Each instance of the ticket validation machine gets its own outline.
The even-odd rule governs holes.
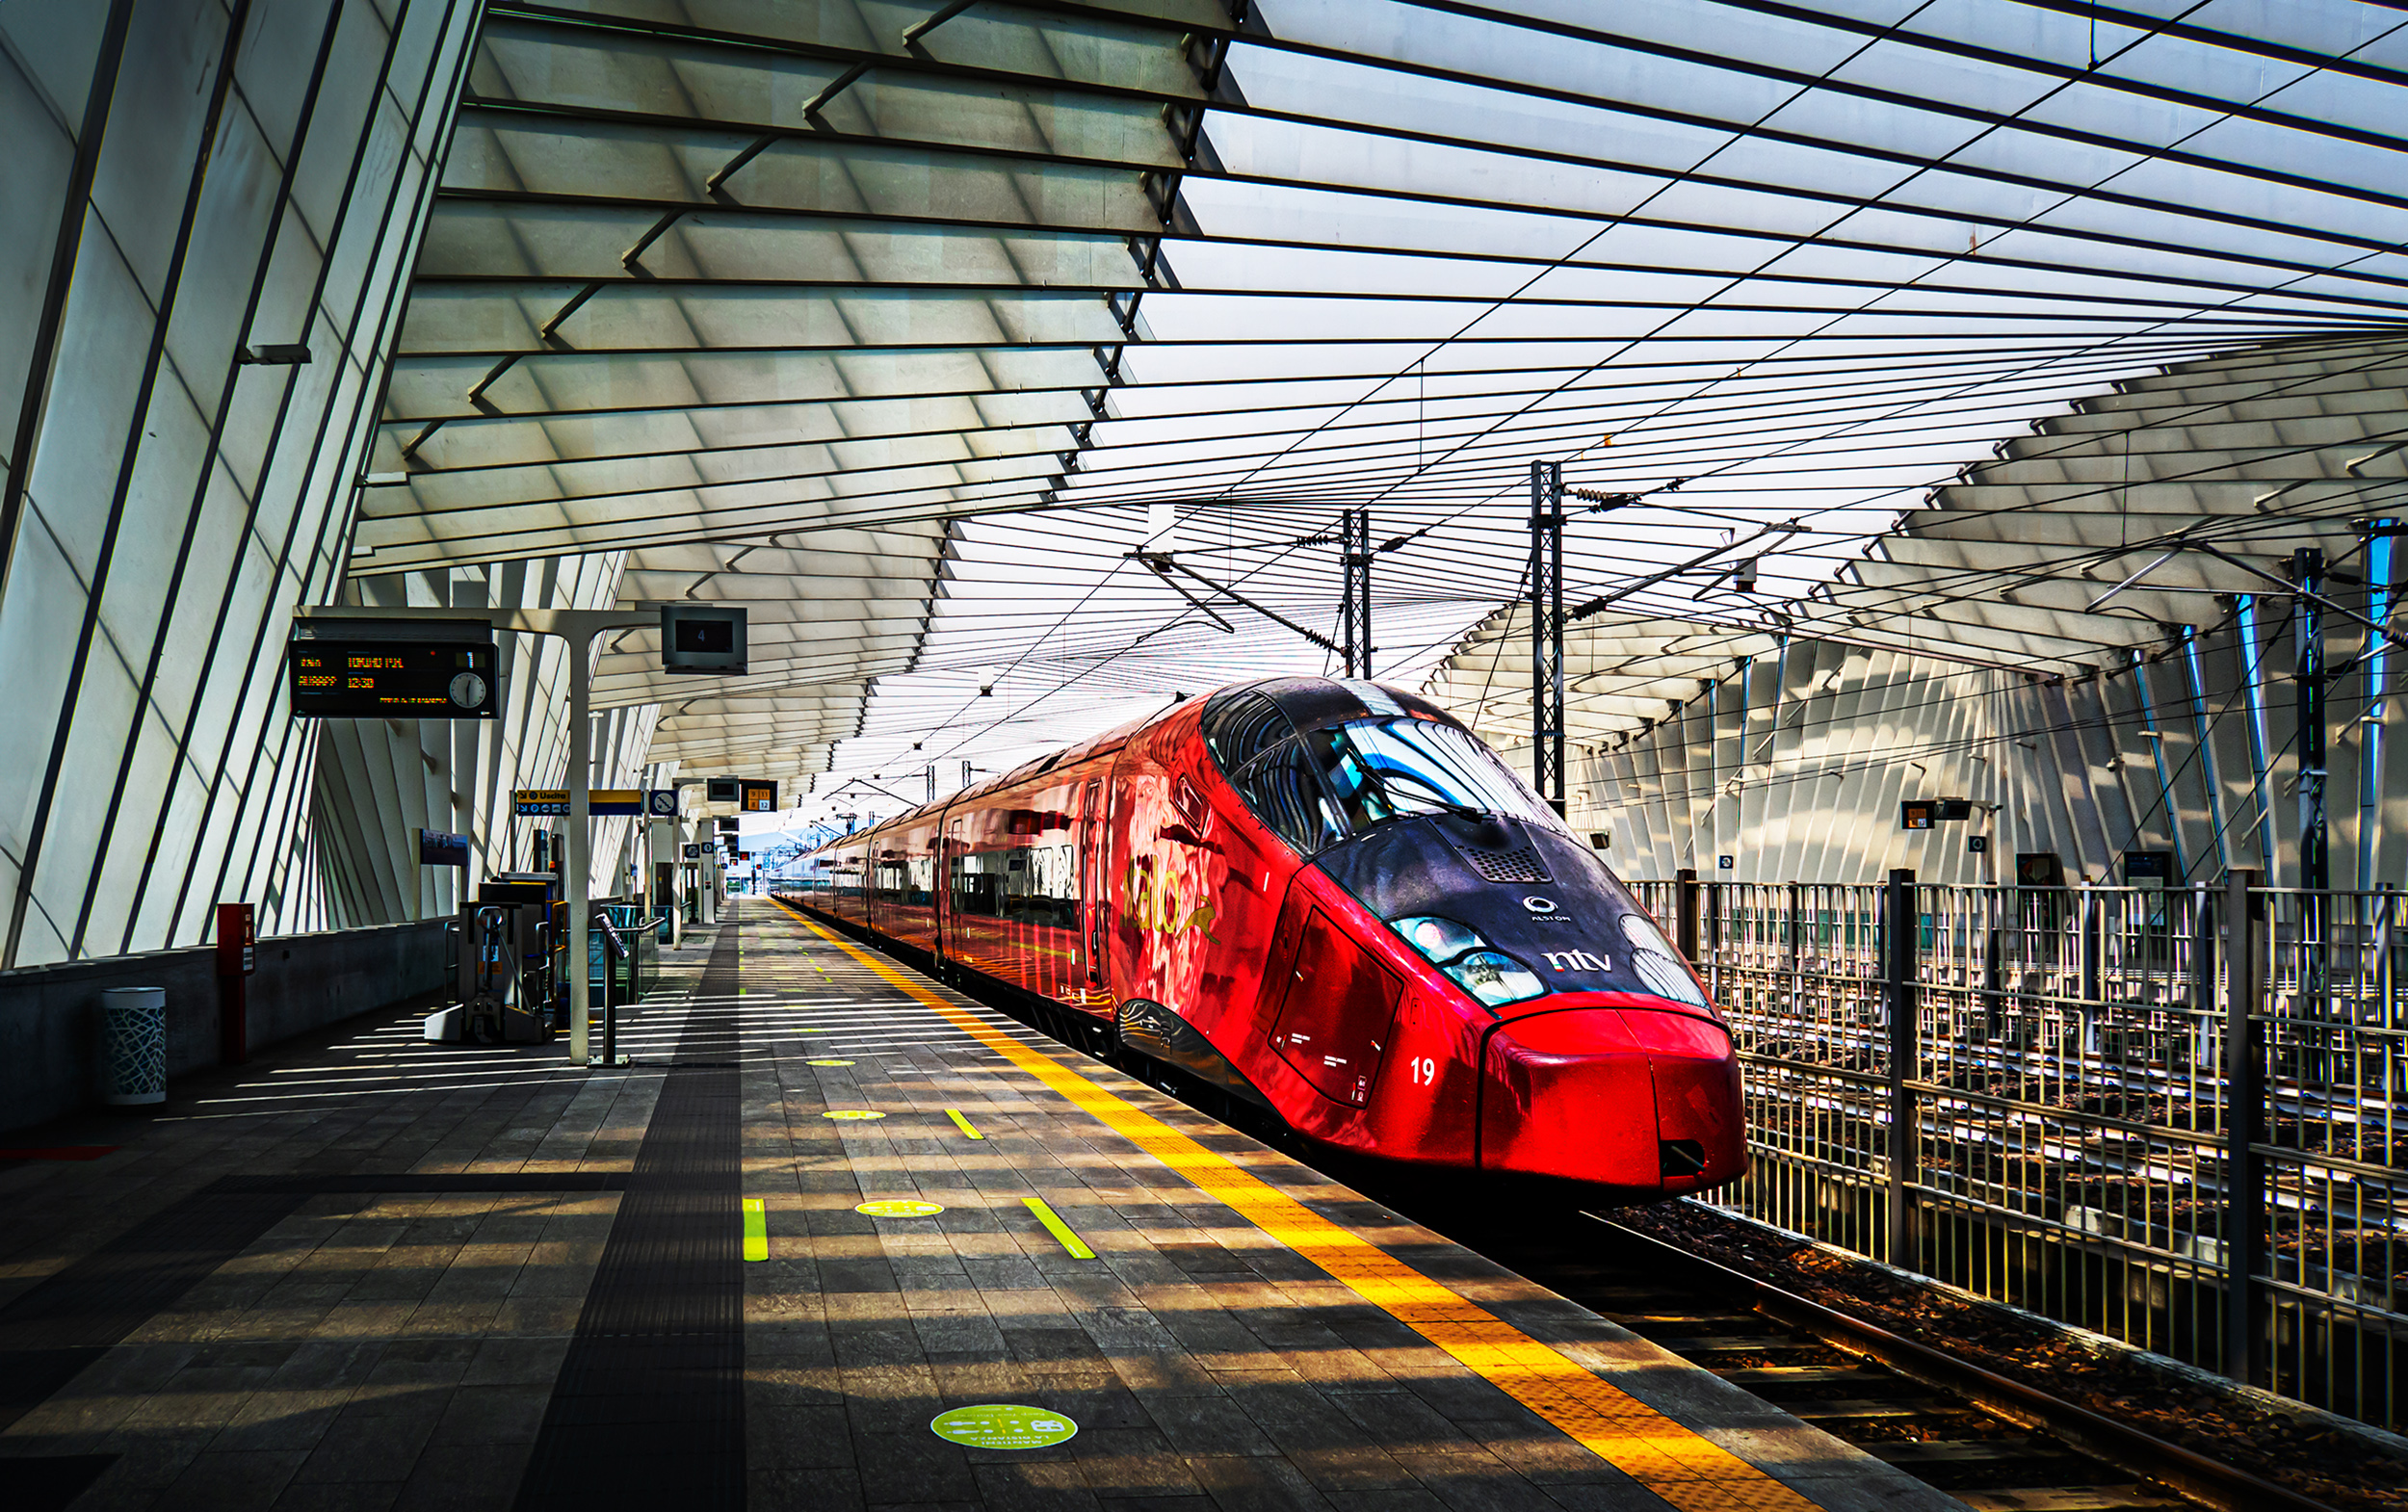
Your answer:
[[[253,904],[241,902],[216,905],[216,974],[220,987],[221,1062],[231,1066],[248,1062],[247,978],[256,970],[255,917]]]
[[[553,901],[546,882],[496,880],[480,887],[476,901],[463,907],[458,925],[453,992],[457,1002],[426,1018],[424,1033],[427,1040],[484,1044],[529,1044],[549,1042],[554,1029]]]

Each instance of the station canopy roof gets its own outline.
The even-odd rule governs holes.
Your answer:
[[[597,0],[489,9],[401,331],[353,569],[361,573],[585,552],[625,553],[623,598],[742,601],[752,612],[753,673],[719,686],[659,676],[649,632],[620,638],[602,664],[604,704],[665,703],[655,755],[703,769],[907,771],[1059,740],[1233,677],[1332,665],[1342,509],[1371,509],[1376,675],[1462,696],[1510,681],[1533,458],[1557,460],[1583,496],[1566,558],[1585,654],[1623,669],[1584,715],[1612,729],[1685,667],[1784,634],[1852,637],[2055,670],[2092,668],[2264,582],[2270,560],[2397,498],[2408,273],[2408,12],[2358,1],[1656,0],[1490,7],[1427,0],[1104,0],[1059,4]]]

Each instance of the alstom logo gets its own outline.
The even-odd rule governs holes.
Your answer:
[[[1544,952],[1544,959],[1553,971],[1580,970],[1605,972],[1610,970],[1610,961],[1584,950]]]

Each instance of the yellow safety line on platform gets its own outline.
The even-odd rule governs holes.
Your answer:
[[[769,1257],[765,1199],[744,1199],[743,1207],[744,1259],[748,1262],[766,1261]]]
[[[1091,1260],[1098,1258],[1092,1250],[1043,1199],[1034,1196],[1023,1198],[1024,1203],[1073,1259]]]
[[[970,1138],[976,1140],[983,1140],[985,1136],[972,1125],[970,1121],[958,1109],[947,1108],[945,1110],[954,1123]]]
[[[1683,1512],[1812,1512],[1815,1502],[1755,1467],[1597,1376],[1593,1371],[1402,1262],[1052,1057],[997,1030],[780,900],[798,921],[1135,1144],[1493,1384]]]

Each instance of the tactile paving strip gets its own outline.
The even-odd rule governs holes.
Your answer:
[[[672,1058],[551,1397],[515,1502],[521,1512],[620,1506],[673,1506],[684,1512],[743,1507],[746,1492],[739,1074],[732,1062],[692,1063]],[[732,920],[722,925],[694,997],[732,1003],[736,991],[738,928]],[[732,1010],[690,1007],[677,1051],[720,1040]]]

